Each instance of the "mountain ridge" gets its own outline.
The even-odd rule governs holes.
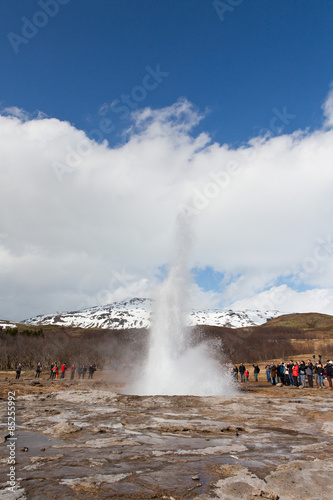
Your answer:
[[[153,300],[148,298],[139,298],[135,297],[130,299],[101,306],[95,306],[79,310],[50,314],[38,315],[34,317],[23,320],[22,324],[42,325],[73,326],[83,328],[90,328],[113,329],[124,330],[132,328],[150,328],[153,318]],[[229,309],[197,309],[190,312],[188,318],[188,325],[193,326],[198,325],[221,326],[233,328],[239,328],[260,325],[283,314],[282,312],[275,310],[263,311],[246,309],[243,311],[236,311]]]

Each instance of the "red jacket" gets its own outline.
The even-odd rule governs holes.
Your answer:
[[[293,375],[294,376],[296,376],[297,378],[299,369],[298,365],[294,365],[292,369]]]

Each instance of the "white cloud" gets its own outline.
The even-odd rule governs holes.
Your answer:
[[[246,146],[237,149],[211,142],[207,133],[193,138],[190,131],[203,118],[187,100],[181,99],[172,106],[159,110],[146,109],[133,114],[134,124],[124,144],[113,149],[89,140],[84,133],[66,122],[48,118],[25,119],[23,115],[0,116],[0,169],[3,189],[0,199],[1,218],[0,231],[7,238],[0,238],[0,317],[17,320],[39,313],[71,309],[100,302],[100,297],[117,300],[126,296],[149,294],[155,285],[157,269],[170,260],[175,220],[180,208],[194,214],[193,221],[195,236],[191,265],[201,268],[211,266],[217,271],[236,277],[221,294],[204,294],[194,287],[195,301],[216,306],[219,301],[226,305],[252,297],[273,286],[281,276],[294,275],[294,282],[329,290],[333,279],[332,240],[331,226],[333,207],[331,192],[333,177],[333,130],[325,128],[311,133],[302,131],[276,137],[255,138]],[[330,117],[330,92],[325,110],[326,117]],[[123,282],[113,279],[119,272],[127,276]],[[297,296],[303,305],[303,296],[292,291],[295,307]]]
[[[331,128],[333,127],[333,87],[331,84],[331,88],[329,93],[322,107],[324,114],[324,115],[326,119],[325,126]]]
[[[24,110],[20,108],[15,106],[10,106],[12,107],[7,107],[3,109],[1,113],[6,116],[11,116],[16,117],[23,121],[25,121],[29,119],[29,114]]]
[[[231,307],[236,310],[250,309],[269,310],[277,310],[286,313],[318,312],[326,314],[332,314],[333,308],[333,289],[313,289],[301,292],[294,291],[284,284],[262,292],[250,298],[234,302]]]
[[[19,120],[23,122],[33,118],[39,119],[46,118],[47,116],[44,112],[38,111],[37,111],[32,115],[23,109],[16,106],[10,106],[12,107],[7,107],[3,108],[0,112],[0,114],[4,116],[15,117],[19,119]]]

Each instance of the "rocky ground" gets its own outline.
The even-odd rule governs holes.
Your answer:
[[[109,499],[238,499],[327,499],[331,497],[333,486],[333,465],[332,456],[333,434],[333,391],[274,387],[262,381],[257,385],[244,383],[238,395],[232,397],[154,396],[137,396],[122,394],[121,383],[98,376],[95,380],[74,381],[62,380],[51,382],[44,378],[35,381],[32,374],[23,374],[22,379],[16,382],[13,373],[0,376],[2,423],[0,494],[1,499]],[[15,394],[16,441],[8,439],[8,391]],[[7,444],[15,442],[15,492],[8,490],[10,448]]]

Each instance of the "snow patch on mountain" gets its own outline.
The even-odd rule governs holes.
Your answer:
[[[190,325],[201,325],[220,326],[234,328],[239,328],[260,325],[282,314],[281,312],[274,310],[264,311],[247,309],[243,311],[225,310],[210,310],[192,311],[190,318]]]
[[[16,324],[9,322],[5,320],[0,320],[0,329],[3,328],[1,329],[12,328],[16,328],[17,326]]]
[[[146,298],[133,298],[133,299],[117,302],[103,306],[97,306],[77,311],[45,315],[41,315],[24,320],[22,323],[38,325],[47,325],[68,326],[86,328],[116,329],[123,330],[133,328],[148,328],[151,326],[153,314],[153,300]],[[274,310],[266,311],[252,310],[236,311],[230,310],[204,309],[202,310],[194,310],[189,314],[188,321],[189,326],[202,325],[236,328],[259,325],[282,314],[281,312]]]
[[[23,323],[39,325],[49,325],[68,326],[86,328],[122,329],[137,328],[149,328],[151,321],[152,300],[148,299],[133,298],[127,301],[117,302],[103,306],[96,306],[82,310],[48,315],[40,315],[23,321]]]

